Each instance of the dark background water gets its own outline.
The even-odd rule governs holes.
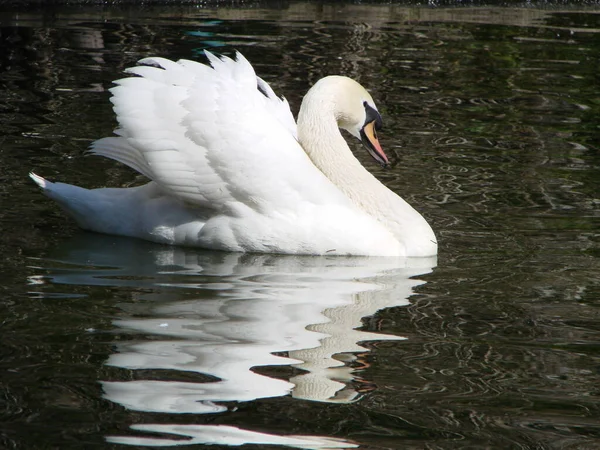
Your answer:
[[[0,448],[115,448],[129,442],[122,436],[173,439],[173,432],[222,446],[235,442],[233,429],[189,428],[221,424],[244,431],[247,442],[293,445],[274,436],[320,436],[320,444],[372,448],[600,448],[600,153],[600,79],[600,10],[593,5],[536,5],[526,8],[431,8],[408,5],[292,2],[220,8],[189,6],[54,7],[37,10],[0,6],[0,264],[2,276],[0,304]],[[435,228],[441,245],[437,266],[397,269],[366,261],[245,256],[178,250],[134,241],[82,233],[26,178],[29,171],[85,187],[124,186],[143,182],[142,177],[111,161],[81,155],[92,140],[109,135],[115,125],[107,90],[124,69],[149,54],[201,60],[203,48],[231,55],[236,48],[252,62],[258,74],[288,98],[295,113],[307,88],[322,76],[337,73],[353,77],[369,89],[385,119],[380,142],[396,162],[392,170],[380,170],[355,146],[359,158],[385,183],[418,208]],[[342,373],[319,370],[320,360],[342,364]],[[334,389],[327,394],[301,391],[303,386]]]

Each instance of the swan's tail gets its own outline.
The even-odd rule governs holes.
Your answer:
[[[76,186],[57,182],[51,182],[42,177],[32,172],[28,176],[41,188],[43,193],[50,198],[56,201],[65,212],[74,219],[80,227],[89,230],[97,230],[91,220],[95,213],[93,205],[95,198],[93,191]]]
[[[76,221],[81,228],[102,233],[136,237],[162,243],[182,245],[194,245],[204,222],[198,215],[198,211],[186,208],[184,204],[166,196],[154,182],[142,186],[127,188],[111,188],[89,189],[58,182],[51,182],[31,172],[30,177],[42,190],[45,195],[56,201],[63,210]]]

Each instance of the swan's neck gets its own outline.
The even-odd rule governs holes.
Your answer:
[[[361,163],[355,158],[340,132],[335,114],[336,108],[332,99],[318,95],[312,95],[310,90],[302,103],[298,119],[298,140],[317,168],[347,196],[356,206],[382,223],[405,246],[407,253],[412,256],[427,256],[438,253],[435,236],[431,228],[424,218],[405,201],[385,186],[363,167]]]

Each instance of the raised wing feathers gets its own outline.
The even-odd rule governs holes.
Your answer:
[[[212,67],[187,60],[175,62],[162,58],[150,58],[140,61],[142,65],[127,70],[136,76],[116,81],[112,99],[120,127],[117,131],[118,137],[101,139],[92,146],[91,152],[118,160],[157,182],[162,188],[181,200],[199,207],[220,210],[229,202],[239,201],[253,208],[281,211],[290,205],[297,205],[305,201],[320,203],[333,199],[338,202],[345,198],[314,166],[296,140],[296,126],[286,100],[277,98],[267,83],[257,77],[248,61],[239,53],[235,61],[229,58],[218,58],[206,52]]]

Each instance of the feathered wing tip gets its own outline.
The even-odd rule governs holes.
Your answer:
[[[210,54],[212,58],[211,62],[215,60],[233,67],[232,72],[235,70],[238,75],[232,76],[237,82],[241,79],[246,80],[256,80],[255,85],[248,87],[259,91],[268,101],[264,105],[277,120],[297,139],[297,131],[296,122],[291,112],[288,101],[282,96],[278,96],[267,82],[261,78],[257,76],[251,63],[238,51],[236,51],[236,57],[235,61],[228,57],[224,57],[220,60],[209,52],[205,51],[206,55]]]
[[[242,82],[249,79],[257,78],[253,67],[241,53],[236,52],[236,60],[224,55],[217,56],[205,49],[204,53],[210,65],[186,59],[181,59],[176,62],[160,57],[150,57],[139,60],[137,66],[124,70],[129,74],[134,74],[149,79],[160,82],[183,86],[189,86],[196,76],[202,78],[208,75],[220,77],[238,82]],[[117,80],[118,85],[124,80]]]
[[[236,52],[236,60],[224,55],[218,57],[210,52],[205,50],[204,52],[211,66],[216,73],[217,76],[223,79],[228,79],[248,89],[256,89],[257,83],[256,81],[257,77],[253,67],[241,53]]]
[[[86,154],[102,156],[115,160],[124,164],[150,179],[153,179],[153,172],[142,154],[123,137],[106,137],[98,140],[92,143]]]

